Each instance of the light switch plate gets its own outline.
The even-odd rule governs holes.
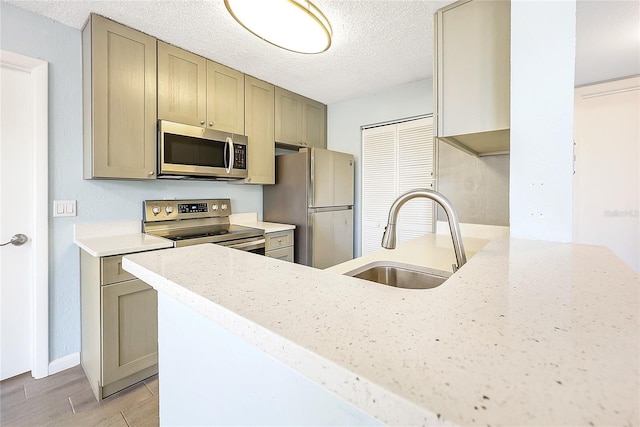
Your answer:
[[[77,204],[76,200],[53,200],[53,217],[62,217],[77,216]]]

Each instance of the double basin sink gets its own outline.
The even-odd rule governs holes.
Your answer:
[[[345,273],[345,275],[399,288],[412,289],[427,289],[434,288],[440,285],[450,277],[451,273],[445,271],[426,268],[387,261],[379,261],[367,264],[349,272]]]

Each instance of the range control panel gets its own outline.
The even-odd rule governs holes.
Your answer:
[[[178,211],[180,214],[185,213],[204,213],[208,212],[208,203],[178,203]]]
[[[230,199],[192,199],[190,200],[147,200],[143,202],[143,221],[147,222],[173,220],[185,219],[226,217],[231,214],[231,208]]]

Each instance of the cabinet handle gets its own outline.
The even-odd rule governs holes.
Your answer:
[[[203,121],[202,119],[200,122],[201,125],[204,125],[205,123],[204,119]]]
[[[212,127],[213,127],[214,123],[212,120],[210,123],[209,121],[209,126]]]
[[[148,174],[149,176],[153,176],[154,174],[153,170],[152,172],[151,170]]]

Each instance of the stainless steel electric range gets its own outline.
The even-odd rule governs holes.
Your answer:
[[[190,199],[186,200],[147,200],[143,202],[143,232],[172,240],[175,247],[187,246],[205,243],[212,243],[264,255],[265,245],[264,231],[260,229],[230,224],[231,204],[230,199]]]

